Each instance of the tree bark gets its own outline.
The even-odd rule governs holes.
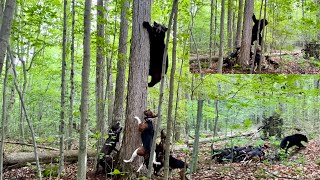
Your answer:
[[[67,0],[64,0],[64,6],[63,25],[63,30],[62,49],[62,62],[61,66],[62,70],[61,78],[61,91],[60,118],[60,125],[59,129],[60,141],[60,154],[59,167],[58,174],[60,174],[64,173],[64,143],[65,123],[65,106],[66,86],[66,82],[65,78],[66,74],[66,53],[67,25]]]
[[[119,41],[118,56],[117,69],[118,69],[116,77],[115,98],[114,102],[113,117],[113,123],[115,123],[119,122],[123,119],[124,109],[123,104],[124,106],[125,84],[125,75],[127,60],[127,51],[128,29],[128,14],[127,12],[129,8],[129,1],[125,0],[123,1],[122,2],[121,13],[120,34]]]
[[[104,37],[104,16],[105,18],[103,7],[104,7],[103,0],[98,0],[97,3],[97,26],[96,55],[97,53],[96,60],[96,113],[96,127],[97,131],[101,133],[101,135],[97,143],[97,150],[99,151],[101,148],[104,142],[105,130],[105,120],[104,109],[105,105],[104,96],[104,81],[105,63],[104,42],[105,42]]]
[[[243,31],[241,45],[239,61],[241,67],[245,67],[245,66],[249,65],[250,55],[251,40],[252,34],[252,17],[253,13],[254,1],[252,0],[246,0],[245,3],[244,18],[243,27]]]
[[[0,27],[1,27],[3,15],[4,7],[5,0],[0,0]]]
[[[80,132],[79,145],[78,166],[77,179],[81,180],[86,179],[87,159],[88,132],[89,112],[89,88],[90,66],[90,54],[91,24],[91,6],[92,0],[85,0],[84,24],[84,29],[83,48],[84,52],[83,53],[82,79],[81,89],[81,119]]]
[[[172,128],[173,118],[172,113],[173,109],[174,89],[174,78],[176,67],[176,58],[177,38],[177,24],[178,8],[178,4],[177,4],[174,10],[173,29],[173,40],[172,59],[172,65],[170,74],[169,91],[168,113],[167,127],[166,132],[166,137],[165,144],[168,146],[165,146],[165,152],[164,171],[164,179],[168,179],[169,175],[169,163],[170,145],[172,133]]]
[[[217,70],[219,74],[222,74],[223,59],[224,49],[224,24],[225,8],[225,0],[221,0],[221,12],[220,23],[221,21],[220,26],[220,42],[219,53],[218,70]]]
[[[243,6],[243,0],[239,0],[238,18],[237,23],[237,27],[236,38],[235,47],[240,47],[241,45],[241,36],[242,26],[243,20],[242,22]]]
[[[2,70],[5,56],[7,49],[8,43],[10,36],[11,32],[11,28],[14,15],[14,11],[16,4],[16,0],[7,0],[3,14],[1,27],[0,32],[0,75],[2,74]]]
[[[133,171],[133,167],[137,168],[140,164],[142,159],[135,161],[131,163],[123,163],[123,160],[129,158],[134,150],[140,146],[141,146],[140,134],[137,129],[138,125],[134,117],[137,116],[141,118],[143,117],[143,112],[146,108],[147,96],[147,86],[148,74],[150,55],[150,51],[149,36],[147,30],[142,27],[143,21],[150,21],[151,9],[151,1],[134,0],[133,3],[132,26],[132,34],[130,52],[130,59],[128,88],[125,123],[124,134],[121,149],[119,153],[118,165],[122,167],[122,171],[128,172],[134,176]]]

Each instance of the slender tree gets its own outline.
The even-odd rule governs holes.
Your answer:
[[[227,15],[228,13],[227,29],[227,52],[230,52],[232,48],[232,23],[233,25],[232,18],[233,4],[233,0],[228,0],[228,8]]]
[[[5,6],[5,7],[2,18],[2,22],[0,32],[0,74],[1,76],[4,60],[11,32],[11,28],[14,15],[14,11],[16,4],[16,0],[7,0]]]
[[[61,67],[62,65],[61,83],[61,91],[60,118],[60,126],[59,130],[60,140],[60,152],[59,169],[58,173],[60,174],[64,173],[64,143],[65,123],[65,106],[66,86],[66,82],[65,78],[66,74],[66,49],[67,29],[67,0],[64,0],[64,6],[63,25],[63,29],[62,48],[62,62]]]
[[[168,113],[167,128],[166,130],[167,134],[165,142],[167,145],[165,148],[165,153],[164,172],[164,179],[168,179],[169,175],[169,161],[170,147],[169,145],[171,141],[172,126],[173,118],[172,112],[173,110],[174,88],[174,82],[175,78],[174,78],[176,67],[176,58],[177,38],[177,24],[178,8],[178,4],[177,4],[174,11],[173,28],[173,40],[172,59],[172,65],[170,74],[169,91]]]
[[[254,1],[252,0],[246,0],[245,3],[244,17],[243,28],[242,38],[241,45],[240,53],[239,62],[242,67],[249,65],[250,53],[251,42],[252,30],[252,17],[253,13]]]
[[[219,74],[222,74],[223,59],[224,49],[224,24],[225,8],[225,0],[221,0],[221,10],[220,23],[221,21],[220,26],[220,40],[219,55],[218,68],[217,70]]]
[[[80,132],[79,145],[78,166],[77,179],[81,180],[86,179],[87,159],[87,155],[88,133],[88,127],[89,115],[88,117],[89,109],[89,86],[90,64],[90,49],[91,29],[90,31],[91,25],[91,0],[85,0],[84,24],[84,28],[83,49],[84,51],[82,71],[81,97],[81,119]]]
[[[238,16],[237,23],[237,29],[236,36],[235,47],[240,47],[241,45],[241,36],[242,26],[243,20],[242,22],[243,8],[243,0],[239,0]]]
[[[13,71],[14,79],[14,85],[18,93],[20,102],[24,113],[25,118],[27,121],[31,135],[33,146],[34,156],[36,161],[37,171],[38,176],[40,180],[42,179],[40,162],[39,159],[37,151],[37,146],[35,138],[34,128],[33,127],[32,122],[29,118],[27,113],[26,108],[23,97],[22,93],[19,89],[17,79],[17,74],[12,53],[10,52],[10,48],[8,45],[7,49],[9,57],[10,55],[10,60]]]
[[[212,53],[213,43],[212,45],[213,41],[213,24],[214,8],[214,0],[211,0],[210,13],[210,35],[209,50],[209,54],[210,52],[209,57],[210,55],[209,59],[212,59]]]
[[[128,14],[127,12],[129,8],[129,1],[125,0],[122,1],[121,10],[121,15],[120,20],[121,18],[120,29],[120,35],[119,39],[118,56],[117,69],[118,69],[116,77],[115,98],[114,108],[113,113],[113,123],[120,122],[123,118],[124,109],[123,105],[124,101],[125,81],[125,73],[127,61],[127,51],[128,29]]]
[[[199,143],[200,129],[202,120],[202,116],[203,102],[205,100],[198,100],[197,116],[197,120],[195,132],[195,140],[193,146],[192,158],[192,162],[191,165],[190,170],[192,173],[196,171],[198,162]]]
[[[6,134],[5,128],[6,124],[5,125],[6,120],[5,120],[7,112],[6,113],[7,108],[6,101],[6,94],[7,78],[9,66],[9,56],[7,56],[6,60],[5,73],[3,82],[2,95],[2,101],[3,99],[2,106],[2,112],[1,117],[2,121],[1,126],[1,135],[0,150],[0,154],[3,154],[4,154],[4,142]],[[1,155],[0,158],[0,180],[3,180],[3,156]]]
[[[105,105],[104,96],[104,77],[105,65],[104,44],[105,41],[104,36],[104,17],[103,0],[98,0],[97,3],[97,32],[96,51],[97,54],[96,59],[96,111],[96,126],[97,131],[101,133],[101,137],[99,138],[97,146],[97,150],[101,149],[103,142],[105,134],[105,120],[104,109]]]
[[[74,86],[74,74],[75,56],[74,54],[75,50],[75,41],[74,43],[75,37],[74,33],[75,21],[75,0],[72,0],[72,15],[71,40],[71,58],[70,77],[70,92],[69,101],[70,99],[69,108],[69,113],[68,132],[68,150],[71,150],[72,142],[72,138],[73,120],[73,112],[74,94],[75,89]]]
[[[161,117],[162,104],[164,91],[164,78],[165,74],[166,60],[168,47],[170,36],[171,29],[173,18],[174,13],[177,5],[178,5],[178,0],[174,0],[173,3],[169,19],[168,30],[167,30],[165,47],[163,57],[162,71],[161,75],[160,92],[159,97],[158,114],[158,118],[156,124],[156,130],[154,134],[153,139],[150,155],[150,157],[153,157],[155,152],[156,145],[156,141],[157,133],[159,130],[160,129]],[[152,171],[153,173],[152,168],[153,158],[149,158],[147,178],[151,179]],[[165,160],[168,161],[168,160],[169,159]]]

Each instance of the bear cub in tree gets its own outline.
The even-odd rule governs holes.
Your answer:
[[[150,82],[148,83],[148,87],[152,87],[159,82],[160,82],[161,78],[162,68],[164,49],[165,51],[165,45],[164,41],[165,37],[165,33],[168,29],[164,26],[155,22],[154,23],[153,28],[149,23],[149,22],[144,21],[143,23],[143,27],[146,28],[149,34],[150,44],[150,57],[149,74],[152,78]],[[168,55],[166,58],[166,66],[165,73],[167,73],[168,65]]]
[[[293,134],[295,135],[288,136],[283,139],[280,144],[280,146],[282,149],[286,149],[286,154],[288,150],[291,147],[295,145],[299,147],[299,148],[306,147],[300,143],[302,142],[300,141],[303,141],[307,143],[308,143],[308,140],[306,136],[301,134]],[[289,141],[289,145],[288,143]]]

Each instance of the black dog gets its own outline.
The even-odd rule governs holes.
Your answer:
[[[286,153],[287,153],[288,149],[293,146],[295,145],[299,147],[300,148],[306,147],[300,143],[302,142],[300,141],[303,141],[307,143],[308,143],[308,140],[306,136],[302,134],[293,134],[295,135],[288,136],[283,139],[280,144],[280,146],[283,150],[284,148]],[[289,145],[288,143],[289,141]]]
[[[147,29],[149,35],[150,43],[150,59],[149,74],[152,78],[150,82],[148,83],[148,87],[152,87],[159,82],[160,82],[161,78],[162,70],[163,56],[165,48],[165,44],[164,41],[165,37],[165,33],[168,29],[164,26],[155,22],[152,28],[149,22],[143,22],[143,27]],[[166,66],[165,73],[167,73],[168,65],[168,55],[166,58]]]
[[[113,159],[110,155],[112,152],[114,150],[118,152],[118,151],[116,148],[116,144],[119,142],[120,138],[120,134],[122,130],[122,128],[120,125],[120,123],[116,123],[116,124],[112,126],[108,133],[108,137],[105,142],[100,152],[100,154],[97,161],[96,174],[97,174],[99,169],[99,165],[102,166],[104,174],[107,172],[111,172],[112,170],[112,163]]]
[[[161,132],[161,141],[156,147],[156,160],[162,164],[156,165],[158,164],[154,164],[154,174],[157,175],[158,175],[160,171],[163,167],[164,166],[165,150],[165,142],[166,136],[163,130]],[[184,167],[188,168],[188,166],[185,162],[174,157],[170,154],[169,157],[169,167],[171,172],[174,169],[181,169],[179,175],[180,173],[180,178],[182,179],[185,174]]]
[[[251,45],[253,45],[253,42],[257,40],[257,35],[259,35],[259,45],[261,45],[262,38],[261,33],[261,32],[263,29],[264,28],[263,24],[265,21],[265,27],[268,23],[269,22],[265,19],[257,20],[255,16],[255,15],[254,13],[252,17],[254,24],[252,31],[252,34]],[[260,22],[260,29],[259,26],[259,20]],[[259,32],[258,30],[259,27]]]

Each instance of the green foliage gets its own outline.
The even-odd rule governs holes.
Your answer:
[[[58,176],[58,172],[59,166],[57,165],[53,165],[52,164],[45,166],[45,167],[42,171],[43,178],[44,177],[53,177],[51,176],[55,177]]]

